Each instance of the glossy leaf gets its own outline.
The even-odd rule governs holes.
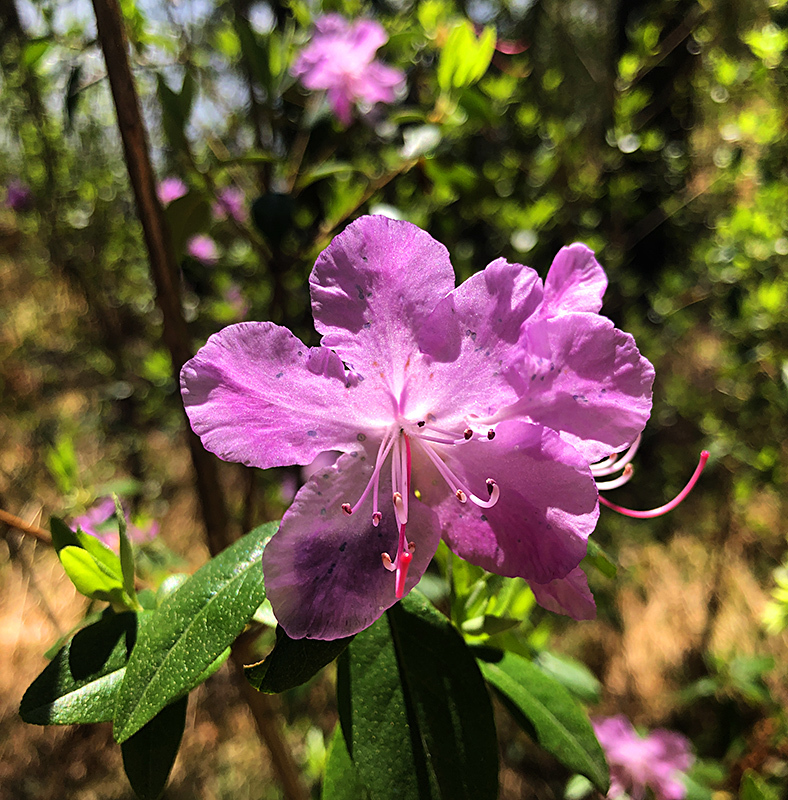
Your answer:
[[[201,676],[241,632],[264,598],[263,574],[260,562],[265,545],[278,527],[278,523],[267,523],[248,534],[214,558],[166,598],[140,636],[129,661],[119,696],[114,727],[115,740],[123,743],[168,704],[186,693],[199,683]]]
[[[386,617],[356,637],[341,660],[338,675],[338,701],[343,731],[351,757],[372,800],[397,800],[430,798],[494,800],[498,792],[498,753],[491,703],[473,656],[457,630],[417,592],[413,592],[391,609]]]
[[[328,750],[321,796],[322,800],[368,800],[369,796],[349,755],[340,725],[336,724]]]
[[[162,710],[142,728],[121,745],[124,768],[132,788],[140,800],[158,800],[164,791],[179,748],[185,726],[188,695],[162,709]]]
[[[61,519],[54,516],[50,518],[50,528],[53,545],[58,553],[64,546],[72,546],[81,547],[82,545],[75,532]]]
[[[113,718],[117,692],[123,677],[128,656],[135,642],[139,622],[138,615],[130,612],[118,614],[107,612],[100,620],[78,632],[59,652],[25,692],[20,707],[20,715],[25,722],[42,725],[58,725],[106,722]]]
[[[327,641],[310,639],[291,639],[281,627],[277,626],[275,647],[271,653],[260,663],[245,667],[244,674],[251,685],[259,691],[267,693],[279,693],[303,684],[310,679],[319,671],[338,657],[345,649],[353,637]]]
[[[530,724],[524,728],[530,734],[534,734],[539,744],[570,769],[587,777],[605,795],[609,786],[609,773],[604,755],[585,712],[561,684],[525,659],[508,651],[497,661],[479,661],[479,665],[486,680],[499,691]]]

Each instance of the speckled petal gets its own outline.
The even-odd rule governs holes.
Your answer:
[[[373,527],[371,503],[367,503],[349,517],[340,509],[343,502],[355,503],[371,475],[374,458],[346,453],[334,465],[315,474],[299,492],[292,506],[285,515],[279,530],[267,546],[263,558],[266,592],[278,620],[291,638],[335,639],[357,633],[370,625],[396,602],[394,574],[384,569],[381,553],[396,554],[398,531],[391,498],[390,470],[384,469],[380,484],[382,520],[378,527]],[[405,588],[407,593],[415,586],[435,553],[440,536],[436,516],[430,509],[411,498],[406,537],[416,545]]]
[[[585,556],[587,538],[595,526],[599,513],[596,487],[585,459],[551,430],[525,422],[508,421],[498,425],[493,441],[472,441],[442,450],[445,461],[467,488],[481,498],[487,499],[486,478],[493,478],[500,488],[500,499],[491,509],[481,508],[469,501],[463,505],[449,493],[434,506],[440,520],[443,538],[457,555],[494,573],[544,583],[567,576]],[[436,502],[430,487],[424,486],[425,502]],[[428,482],[440,482],[435,473],[426,477]]]
[[[557,579],[545,584],[530,583],[531,588],[538,603],[543,607],[553,612],[569,616],[577,620],[585,620],[594,619],[596,615],[596,605],[592,594],[588,586],[587,578],[583,570],[578,567],[570,572],[565,578]]]
[[[591,462],[627,447],[643,429],[650,415],[654,374],[653,367],[639,352],[632,336],[615,328],[611,321],[596,314],[576,313],[550,319],[530,322],[524,326],[520,342],[520,352],[511,374],[522,399],[505,413],[524,417],[557,431]]]
[[[415,369],[408,371],[407,398],[429,399],[429,407],[425,406],[419,411],[434,414],[443,425],[454,415],[461,418],[471,414],[484,418],[517,399],[517,394],[507,378],[502,366],[520,352],[518,342],[522,324],[538,308],[542,298],[541,280],[533,269],[498,259],[481,272],[474,275],[440,301],[418,330],[418,340],[422,356]]]
[[[404,382],[405,365],[417,350],[415,332],[440,300],[454,288],[454,275],[447,250],[425,232],[410,223],[381,216],[368,216],[358,219],[337,236],[318,258],[310,278],[313,311],[317,330],[323,335],[322,344],[337,351],[341,358],[364,377],[376,376],[387,383],[397,395]]]
[[[376,397],[373,386],[347,385],[343,365],[336,355],[322,348],[309,349],[286,329],[266,322],[250,322],[231,326],[212,336],[181,372],[182,397],[193,429],[201,438],[205,447],[223,459],[262,468],[293,464],[309,464],[318,453],[331,449],[348,450],[360,449],[369,432],[369,417],[380,403],[390,409],[390,401]]]

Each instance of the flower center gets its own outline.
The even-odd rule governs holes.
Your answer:
[[[399,530],[397,550],[394,558],[386,552],[381,554],[383,565],[387,570],[395,572],[395,594],[398,599],[404,595],[408,569],[412,560],[415,544],[407,540],[406,530],[411,483],[411,447],[413,442],[435,467],[459,502],[464,504],[470,501],[482,508],[490,508],[496,504],[500,496],[500,489],[496,481],[490,477],[486,478],[487,498],[483,499],[474,494],[455,474],[436,451],[436,446],[460,446],[471,441],[492,441],[496,432],[491,428],[481,431],[466,426],[460,431],[441,428],[435,425],[436,419],[431,413],[427,418],[416,423],[401,421],[386,431],[379,447],[372,475],[361,495],[354,505],[343,503],[341,507],[344,513],[352,516],[372,493],[372,525],[378,526],[383,516],[379,508],[379,485],[380,475],[387,459],[391,454],[392,501]]]

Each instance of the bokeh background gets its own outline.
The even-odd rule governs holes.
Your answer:
[[[545,272],[560,246],[580,240],[595,249],[611,280],[603,312],[632,334],[655,367],[654,410],[636,461],[635,478],[610,498],[634,509],[661,505],[685,484],[703,447],[712,454],[696,491],[674,513],[648,522],[604,512],[594,539],[618,566],[616,577],[588,569],[599,608],[598,620],[576,624],[534,608],[517,632],[533,646],[586,666],[586,700],[594,713],[625,713],[640,726],[673,728],[691,738],[698,759],[693,776],[697,797],[735,797],[745,770],[755,772],[764,798],[782,797],[788,776],[786,637],[788,574],[785,567],[788,362],[788,9],[785,0],[381,0],[373,3],[225,0],[123,0],[132,64],[182,276],[183,307],[195,347],[228,322],[272,318],[315,345],[306,280],[316,255],[346,223],[362,213],[385,213],[417,223],[446,245],[461,280],[501,255]],[[112,490],[123,495],[139,527],[158,522],[158,536],[140,543],[141,571],[154,588],[169,571],[191,571],[207,559],[176,383],[172,376],[90,2],[4,0],[0,16],[0,508],[45,528],[50,513],[74,518]],[[22,724],[16,713],[22,692],[46,662],[43,655],[89,611],[46,546],[0,525],[0,797],[105,800],[131,797],[108,726],[46,730]],[[197,691],[168,798],[266,799],[284,796],[227,666]],[[390,37],[377,56],[405,73],[405,87],[392,105],[355,108],[349,126],[335,119],[323,94],[305,90],[289,72],[295,56],[309,40],[315,18],[328,11],[380,20]],[[325,746],[336,717],[330,671],[273,702],[271,709],[311,796],[317,797]],[[234,535],[282,514],[302,478],[299,470],[257,471],[221,464],[220,477]],[[537,750],[500,710],[502,798],[565,797],[566,774]],[[471,83],[440,77],[452,31],[467,22],[495,29],[496,48],[486,72]]]

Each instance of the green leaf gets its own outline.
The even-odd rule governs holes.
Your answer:
[[[50,49],[52,42],[47,38],[31,39],[25,46],[22,53],[21,62],[25,67],[30,68],[34,66],[46,53]]]
[[[369,795],[360,779],[358,772],[349,755],[340,725],[336,724],[328,750],[321,796],[322,800],[369,800]]]
[[[264,599],[263,573],[260,562],[265,545],[278,528],[278,523],[266,523],[243,537],[206,564],[163,601],[140,636],[129,661],[119,696],[114,724],[114,734],[117,741],[125,741],[156,715],[165,706],[194,688],[203,673],[238,636]]]
[[[758,773],[751,769],[744,770],[740,784],[739,793],[740,800],[778,800],[780,795],[777,790],[770,786],[766,782]]]
[[[127,523],[121,504],[117,495],[113,495],[115,506],[115,514],[118,522],[119,534],[119,545],[120,561],[123,584],[125,591],[134,604],[137,604],[135,584],[135,568],[133,550],[127,534]]]
[[[413,593],[391,609],[386,617],[356,637],[341,660],[338,678],[338,701],[343,731],[354,765],[373,800],[439,798],[447,800],[495,800],[498,793],[498,751],[491,702],[471,651],[455,628],[417,592]]]
[[[136,639],[138,627],[144,618],[129,612],[118,614],[107,612],[100,620],[81,630],[56,654],[51,662],[25,692],[20,705],[20,715],[26,723],[44,725],[84,724],[109,721],[113,718],[117,691],[124,674],[126,662]]]
[[[100,570],[113,580],[122,584],[123,580],[121,563],[117,554],[110,548],[97,538],[78,529],[76,535],[80,547],[88,552],[96,563]]]
[[[134,791],[140,800],[158,800],[163,793],[180,746],[185,724],[188,699],[188,695],[163,709],[141,729],[121,745],[124,769]]]
[[[50,530],[52,535],[53,545],[58,554],[63,547],[70,546],[82,547],[82,545],[75,532],[59,518],[54,516],[50,518]]]
[[[67,575],[79,592],[89,598],[114,602],[123,602],[123,586],[120,580],[108,574],[107,570],[102,567],[87,550],[81,547],[67,546],[59,551],[58,556]]]
[[[472,25],[468,20],[464,20],[455,26],[449,35],[440,55],[437,72],[438,86],[444,94],[454,89],[461,89],[475,83],[485,74],[494,53],[496,37],[495,29],[490,26],[485,28],[480,38],[477,38]]]
[[[542,651],[534,658],[534,665],[559,682],[580,700],[590,703],[599,703],[601,688],[599,681],[583,663],[562,655],[558,655],[547,651]]]
[[[207,229],[210,223],[210,205],[202,195],[194,191],[190,191],[185,195],[176,199],[169,204],[165,211],[171,235],[173,249],[178,259],[182,257],[188,240],[193,236]]]
[[[337,658],[346,648],[353,637],[326,641],[310,639],[291,639],[281,627],[276,627],[276,641],[273,651],[260,663],[244,667],[244,674],[251,685],[259,691],[267,693],[279,693],[303,684],[314,676],[317,672]]]
[[[524,716],[532,726],[538,743],[570,769],[589,778],[598,790],[606,794],[609,787],[609,773],[605,758],[586,713],[561,684],[525,659],[508,651],[497,661],[479,661],[479,665],[486,680],[507,699],[513,708]],[[531,733],[530,726],[525,726],[526,732]]]

